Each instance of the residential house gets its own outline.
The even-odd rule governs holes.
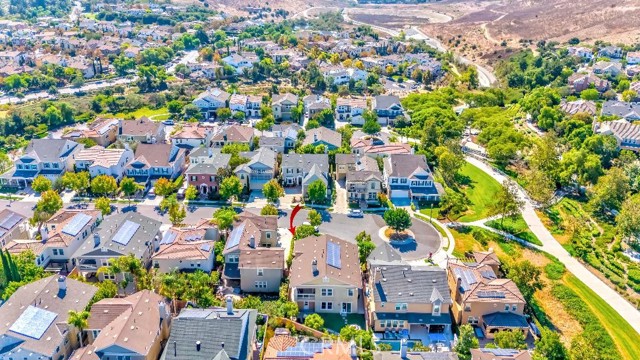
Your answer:
[[[15,255],[30,249],[36,257],[35,261],[36,265],[53,270],[58,269],[65,271],[71,271],[75,265],[72,261],[72,256],[85,241],[91,235],[102,219],[102,215],[100,211],[96,210],[81,210],[61,209],[48,220],[40,227],[40,239],[29,239],[27,240],[17,239],[7,244],[6,250]]]
[[[355,125],[364,125],[364,120],[362,115],[368,108],[367,102],[366,98],[343,98],[341,97],[337,99],[336,108],[336,119],[339,121],[349,121]]]
[[[325,127],[320,127],[305,131],[305,137],[302,143],[304,145],[311,145],[315,147],[320,145],[324,145],[327,151],[335,150],[341,147],[342,143],[342,136],[339,132],[329,129]]]
[[[25,226],[28,223],[25,223],[26,217],[11,210],[7,209],[3,209],[0,213],[0,240],[1,248],[3,248],[13,240],[19,238],[24,238],[26,230]]]
[[[250,161],[237,167],[234,172],[247,187],[251,190],[261,190],[266,183],[275,177],[277,168],[276,153],[268,148],[261,148],[256,151],[250,152],[241,152],[240,156],[245,157],[250,159]]]
[[[615,100],[606,100],[602,105],[602,109],[601,116],[606,116],[620,118],[629,121],[635,121],[640,120],[640,103],[632,103]]]
[[[403,115],[404,110],[401,104],[399,97],[395,95],[379,95],[373,98],[372,106],[378,117],[378,121],[382,126],[391,124],[396,117]]]
[[[222,57],[222,62],[234,68],[237,74],[239,75],[243,74],[244,69],[252,70],[253,64],[259,62],[259,58],[254,54],[248,53],[238,54],[240,53],[235,53],[223,58]]]
[[[601,93],[607,91],[610,87],[609,81],[600,78],[592,74],[575,73],[568,77],[568,84],[574,93],[579,93],[587,89],[592,86]]]
[[[197,309],[189,308],[183,309],[177,317],[172,320],[170,337],[159,360],[253,360],[259,352],[256,346],[256,325],[257,311],[253,309],[233,309],[232,299],[227,297],[226,308]]]
[[[262,96],[253,95],[249,95],[247,98],[247,102],[246,106],[247,110],[246,113],[247,117],[250,117],[257,118],[261,116],[260,111],[261,111],[262,103]]]
[[[222,147],[228,144],[244,144],[249,146],[249,148],[252,148],[254,135],[254,130],[252,127],[240,125],[231,125],[225,127],[220,131],[213,135],[211,140],[214,147]]]
[[[594,132],[598,134],[613,136],[616,140],[618,149],[631,150],[636,152],[640,151],[640,126],[622,119],[620,120],[601,122],[594,122]]]
[[[298,186],[302,185],[305,179],[315,165],[322,174],[328,174],[329,170],[328,155],[324,154],[301,154],[291,153],[282,155],[281,168],[281,173],[283,184],[286,186]]]
[[[593,51],[592,49],[584,47],[573,47],[573,46],[568,48],[568,51],[569,55],[575,56],[585,60],[592,60],[594,56]]]
[[[203,220],[198,225],[190,226],[172,227],[165,232],[159,244],[159,246],[153,254],[151,259],[154,268],[160,273],[169,273],[173,271],[189,271],[200,270],[209,273],[214,269],[215,257],[214,247],[215,243],[219,238],[219,233],[217,227],[208,220]]]
[[[248,96],[240,94],[232,94],[229,100],[229,107],[233,113],[237,112],[242,113],[247,117],[249,116],[248,109]]]
[[[348,173],[352,171],[356,171],[357,169],[361,169],[365,171],[370,171],[379,170],[377,165],[377,161],[373,158],[369,157],[361,157],[354,154],[335,154],[335,162],[336,166],[335,171],[337,181],[338,180],[345,180]]]
[[[394,154],[384,158],[384,168],[383,175],[389,197],[394,204],[406,204],[415,201],[438,201],[444,192],[442,187],[439,183],[435,182],[433,175],[427,163],[425,155],[405,155]]]
[[[70,360],[103,360],[125,358],[144,360],[156,360],[160,355],[163,345],[169,334],[169,325],[171,321],[171,310],[164,297],[150,290],[143,290],[123,298],[103,299],[92,305],[88,322],[88,326],[85,330],[92,340],[91,344],[76,350]]]
[[[83,311],[98,290],[95,286],[57,275],[53,275],[21,286],[5,301],[0,309],[0,332],[4,343],[0,351],[0,356],[4,359],[68,359],[73,350],[77,348],[79,335],[76,327],[67,323],[70,311]]]
[[[363,294],[363,280],[360,265],[357,245],[353,243],[327,235],[319,235],[297,240],[294,245],[294,257],[289,276],[289,284],[291,300],[296,302],[301,312],[306,313],[362,313],[364,309],[362,304]]]
[[[594,117],[596,113],[596,105],[594,101],[580,99],[580,100],[571,101],[567,102],[568,101],[563,100],[560,105],[560,109],[567,114],[572,115],[579,113],[586,113]]]
[[[469,262],[463,261],[452,261],[448,263],[448,280],[453,300],[452,313],[457,324],[469,324],[477,326],[483,333],[486,338],[493,338],[499,331],[522,331],[526,337],[529,331],[529,325],[524,314],[526,302],[522,294],[516,285],[511,279],[499,278],[495,270],[495,255],[484,257],[490,263],[477,262],[475,257]],[[490,252],[479,255],[494,255]]]
[[[408,348],[408,340],[402,339],[400,346],[400,351],[373,351],[373,360],[457,360],[459,359],[458,355],[454,352],[445,351],[445,352],[438,351],[438,352],[431,351],[427,352],[418,352]]]
[[[211,140],[213,136],[213,128],[209,126],[205,126],[198,124],[187,124],[170,136],[173,144],[178,147],[188,149],[192,149],[202,147],[209,147],[211,144]]]
[[[384,242],[379,245],[373,250],[371,252],[367,258],[367,265],[368,269],[374,269],[378,266],[382,266],[390,264],[407,264],[403,261],[399,252],[388,242]]]
[[[229,283],[240,288],[243,292],[260,292],[271,293],[278,292],[283,276],[285,265],[285,258],[284,249],[279,246],[277,216],[261,216],[244,213],[235,223],[232,231],[228,236],[223,253],[225,260],[223,276]]]
[[[210,154],[207,157],[201,156],[190,157],[191,163],[189,167],[185,172],[186,179],[188,184],[195,187],[201,196],[214,196],[218,194],[219,183],[221,179],[219,178],[220,169],[227,169],[231,158],[231,154],[223,154],[219,152],[214,152],[212,148],[200,148]]]
[[[621,59],[623,56],[623,49],[617,46],[606,46],[599,50],[598,55],[601,57],[606,57],[614,59]]]
[[[53,181],[57,179],[67,171],[73,171],[75,163],[74,155],[84,147],[79,144],[69,140],[43,138],[45,139],[32,139],[29,144],[20,157],[15,161],[14,168],[2,175],[1,180],[3,184],[11,186],[25,187],[30,185],[35,178],[41,175]]]
[[[134,155],[133,151],[127,146],[123,149],[107,149],[101,146],[97,145],[90,148],[82,149],[75,155],[76,171],[88,171],[92,178],[101,175],[106,175],[114,177],[118,182],[122,178],[127,164],[133,159]]]
[[[277,137],[271,137],[263,136],[259,138],[259,148],[267,148],[279,154],[283,154],[286,150],[285,143],[285,138]]]
[[[295,123],[282,123],[284,124],[272,125],[271,132],[273,137],[280,138],[284,138],[284,147],[285,151],[289,150],[294,148],[298,138],[298,134],[303,128],[299,125]]]
[[[272,97],[272,105],[271,105],[274,118],[277,120],[291,121],[292,120],[296,121],[299,119],[294,119],[293,114],[293,109],[297,107],[299,99],[298,96],[290,93],[283,94],[274,94]]]
[[[305,113],[310,119],[313,118],[322,111],[327,109],[331,109],[331,101],[327,98],[321,95],[317,95],[311,94],[313,95],[308,95],[303,98],[303,104]]]
[[[408,144],[396,142],[397,143],[390,143],[388,138],[385,134],[373,135],[368,135],[356,130],[351,139],[351,152],[356,155],[363,157],[366,155],[370,157],[387,156],[394,154],[413,154],[413,148]]]
[[[171,144],[138,144],[135,151],[134,159],[125,167],[125,173],[127,177],[133,177],[139,183],[147,185],[162,177],[173,180],[179,176],[182,172],[185,161],[185,150],[177,147]]]
[[[136,120],[125,120],[120,122],[120,133],[117,138],[122,142],[144,143],[148,144],[157,143],[165,143],[165,125],[161,122],[156,122],[146,117],[142,117]]]
[[[87,238],[77,251],[73,255],[74,262],[77,266],[80,273],[86,276],[96,275],[101,280],[109,280],[122,281],[121,274],[98,273],[97,269],[110,264],[110,259],[131,255],[140,260],[144,268],[149,265],[151,256],[162,236],[160,229],[162,222],[152,219],[135,212],[112,214],[105,218],[93,234]]]
[[[88,129],[80,130],[75,130],[62,136],[62,138],[74,141],[81,139],[88,139],[94,141],[98,145],[105,147],[107,147],[116,141],[120,131],[120,119],[112,118],[98,118],[88,126]]]
[[[385,265],[378,265],[372,268],[368,288],[372,295],[369,302],[368,310],[374,332],[383,333],[398,333],[403,337],[422,340],[423,344],[430,344],[434,342],[441,342],[447,344],[452,340],[450,307],[452,302],[447,283],[447,275],[446,270],[439,267],[390,263]]]
[[[297,337],[291,336],[289,331],[285,328],[277,328],[273,337],[269,341],[264,351],[263,360],[289,360],[293,358],[300,360],[318,360],[322,359],[341,360],[356,360],[358,351],[355,342],[350,343],[339,341],[318,342],[298,341]]]
[[[345,187],[347,192],[347,198],[349,202],[359,203],[363,206],[370,204],[375,204],[379,202],[378,197],[383,190],[383,176],[378,167],[377,161],[369,157],[360,158],[360,156],[351,154],[340,154],[347,156],[341,157],[339,165],[336,153],[336,164],[337,170],[341,167],[343,172],[345,165],[347,167]],[[340,176],[340,172],[337,172],[337,176]]]
[[[477,349],[471,349],[471,360],[533,360],[531,353],[527,350],[510,349],[492,348],[479,348]]]
[[[203,114],[205,119],[216,118],[216,113],[217,109],[222,108],[228,107],[228,102],[230,98],[230,94],[218,88],[213,88],[215,89],[210,89],[200,94],[194,99],[192,103],[198,107]]]
[[[592,70],[594,74],[610,76],[615,77],[622,73],[622,65],[618,62],[604,61],[600,61],[593,65]]]
[[[632,52],[628,52],[626,58],[628,66],[629,65],[633,65],[640,64],[640,51],[636,51]]]
[[[366,71],[360,69],[354,68],[345,68],[341,66],[331,66],[321,69],[325,80],[328,84],[339,85],[347,84],[352,81],[356,82],[361,81],[365,81],[368,75]]]

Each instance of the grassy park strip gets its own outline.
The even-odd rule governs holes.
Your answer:
[[[488,226],[515,236],[524,240],[530,243],[542,246],[542,244],[538,238],[533,233],[528,227],[521,215],[517,215],[517,216],[509,218],[499,219],[489,221],[484,224]]]

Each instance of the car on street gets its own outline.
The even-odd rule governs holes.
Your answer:
[[[362,210],[356,209],[351,209],[348,214],[348,217],[355,218],[363,218],[364,216],[364,212],[363,214]]]

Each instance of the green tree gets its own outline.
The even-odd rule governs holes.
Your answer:
[[[284,317],[291,318],[298,316],[299,310],[297,303],[290,301],[285,301],[281,306],[281,310],[284,316]]]
[[[381,127],[378,122],[377,115],[373,110],[366,110],[363,114],[364,123],[362,129],[364,133],[371,134],[375,134],[381,131]]]
[[[185,193],[185,199],[190,201],[196,199],[198,194],[198,191],[196,187],[192,185],[189,185],[186,190]]]
[[[83,332],[88,326],[88,319],[91,314],[87,311],[78,311],[70,310],[69,313],[68,323],[78,329],[79,335],[80,347],[83,348]]]
[[[394,230],[396,233],[401,232],[411,227],[412,223],[410,215],[405,209],[401,208],[396,208],[394,209],[390,209],[385,211],[383,218],[388,227]]]
[[[238,177],[234,175],[223,179],[220,185],[219,190],[219,194],[221,198],[226,200],[229,199],[233,200],[235,198],[239,197],[242,193],[243,187],[242,183]]]
[[[524,334],[518,330],[514,331],[510,331],[501,331],[495,334],[494,341],[496,345],[500,348],[507,349],[526,349],[527,347]]]
[[[495,201],[490,210],[493,215],[501,215],[501,226],[505,217],[512,217],[520,213],[521,210],[524,205],[524,201],[519,198],[517,187],[518,185],[514,182],[508,179],[503,182],[503,183],[501,188],[497,195]]]
[[[604,175],[599,178],[597,183],[590,189],[589,193],[590,197],[589,204],[593,207],[594,211],[601,212],[605,212],[611,210],[619,210],[630,189],[630,180],[622,168],[614,167],[606,171]]]
[[[264,216],[274,215],[278,215],[278,210],[275,206],[271,204],[266,204],[261,210],[260,214]]]
[[[535,342],[535,348],[533,352],[533,358],[539,360],[569,360],[569,356],[567,350],[561,341],[558,333],[545,327],[540,328],[541,335]]]
[[[446,184],[453,186],[459,171],[465,163],[464,157],[462,156],[461,152],[452,151],[449,147],[445,146],[437,146],[434,152],[438,160],[438,168],[442,177]]]
[[[279,199],[285,195],[285,192],[283,188],[276,179],[272,179],[264,185],[262,190],[263,194],[267,200],[271,203],[277,203]]]
[[[48,190],[41,193],[40,199],[36,205],[36,210],[52,215],[54,214],[63,207],[63,203],[61,198],[57,192],[53,190]]]
[[[524,261],[509,264],[507,273],[509,278],[515,283],[528,303],[532,301],[535,291],[543,289],[543,284],[540,278],[541,274],[541,270],[528,260],[522,260]]]
[[[120,185],[120,191],[124,193],[127,197],[129,202],[129,206],[131,203],[131,197],[139,191],[143,190],[143,186],[139,185],[135,180],[134,178],[126,177],[125,177],[121,180]]]
[[[183,204],[181,207],[179,204],[173,204],[169,209],[169,217],[172,224],[175,225],[181,224],[182,222],[186,217],[186,210]]]
[[[452,188],[445,188],[445,193],[442,197],[439,205],[440,207],[440,215],[445,216],[449,220],[456,218],[467,210],[468,206],[468,200],[463,193],[456,192]]]
[[[181,113],[183,108],[183,103],[177,100],[173,100],[171,101],[170,101],[166,104],[168,112],[174,116],[175,116]]]
[[[322,221],[322,217],[320,213],[313,209],[308,212],[307,217],[308,220],[311,225],[315,227],[321,225]]]
[[[309,184],[307,188],[307,197],[311,204],[322,203],[326,202],[327,196],[327,187],[324,182],[319,179]]]
[[[545,208],[547,208],[554,196],[556,188],[555,182],[546,174],[542,170],[532,169],[524,175],[526,183],[525,188],[530,197]]]
[[[365,266],[368,257],[375,248],[375,245],[371,239],[371,236],[364,231],[362,231],[356,236],[356,240],[359,252],[359,258],[361,266]]]
[[[95,208],[101,211],[102,215],[105,216],[111,214],[111,207],[110,200],[105,197],[101,197],[95,200]]]
[[[638,97],[638,93],[634,90],[627,89],[629,90],[624,90],[622,93],[622,99],[627,102],[631,102],[635,101]]]
[[[232,227],[234,221],[237,217],[237,214],[233,208],[228,207],[222,208],[216,210],[213,215],[213,220],[220,230],[226,231]]]
[[[164,178],[159,178],[156,182],[154,186],[156,194],[162,196],[168,196],[174,192],[175,191],[175,187],[173,181],[172,183],[169,179],[162,177]]]
[[[223,121],[230,119],[232,115],[232,113],[230,109],[225,107],[223,107],[216,110],[216,115],[218,120]]]
[[[89,306],[103,299],[108,299],[116,297],[118,290],[117,285],[113,281],[105,280],[97,283],[98,290],[94,296],[90,301]]]
[[[295,232],[295,238],[298,239],[302,239],[316,234],[316,232],[314,226],[310,225],[300,225],[296,227]]]
[[[45,192],[46,191],[51,190],[52,186],[52,182],[47,178],[41,175],[38,175],[33,181],[31,186],[33,190],[39,193]]]
[[[458,355],[461,360],[471,360],[471,349],[479,348],[479,343],[474,333],[473,327],[469,324],[465,324],[459,327],[459,334],[458,341],[454,349],[454,350]]]
[[[91,190],[93,194],[100,195],[110,195],[115,193],[118,188],[116,180],[112,176],[106,175],[99,175],[91,180]]]
[[[594,101],[599,99],[600,95],[598,91],[598,90],[591,88],[592,89],[587,89],[583,90],[580,94],[581,99]]]
[[[635,194],[628,198],[623,202],[619,213],[616,217],[617,229],[620,234],[629,241],[631,240],[635,241],[640,234],[640,194]]]
[[[304,325],[316,330],[323,330],[324,328],[324,320],[319,314],[315,313],[314,313],[307,316],[304,321]]]

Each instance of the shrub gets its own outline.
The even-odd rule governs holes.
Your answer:
[[[323,330],[324,326],[324,319],[319,315],[315,313],[314,313],[307,316],[304,321],[304,325],[305,325],[316,330]]]
[[[557,280],[561,279],[565,272],[565,265],[559,262],[552,262],[548,264],[547,264],[544,269],[546,274],[549,279],[553,280]]]

